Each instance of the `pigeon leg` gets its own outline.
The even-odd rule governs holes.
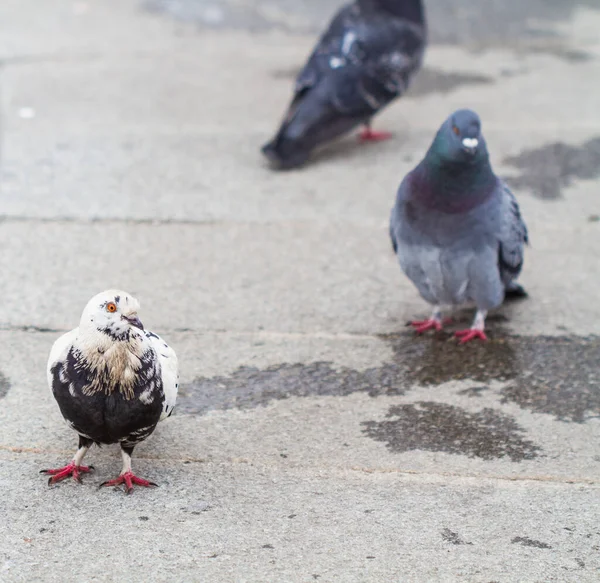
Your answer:
[[[455,333],[455,337],[460,338],[460,344],[464,344],[476,338],[486,341],[487,337],[484,332],[485,322],[485,318],[488,312],[484,310],[477,310],[472,326],[468,329],[460,330]]]
[[[133,491],[133,486],[137,485],[145,487],[157,487],[157,484],[135,476],[131,470],[131,457],[134,447],[128,447],[122,444],[121,445],[121,450],[123,462],[123,467],[119,477],[102,483],[99,487],[108,486],[117,486],[123,484],[125,487],[126,494],[131,494]]]
[[[442,321],[442,316],[441,311],[439,306],[434,306],[434,308],[431,316],[429,319],[418,321],[411,321],[410,324],[415,330],[417,334],[420,334],[431,329],[435,329],[436,331],[440,331],[444,323],[448,323],[449,319]]]
[[[393,135],[392,133],[383,131],[375,131],[371,129],[370,123],[366,123],[364,129],[359,135],[359,141],[364,143],[365,142],[372,142],[383,141],[391,138]]]
[[[51,485],[63,480],[68,477],[72,476],[73,479],[81,483],[81,478],[80,474],[88,473],[94,470],[94,466],[82,466],[81,463],[86,453],[93,443],[92,440],[80,436],[78,449],[72,461],[62,468],[40,470],[40,473],[48,474],[51,476],[48,481],[48,485]]]

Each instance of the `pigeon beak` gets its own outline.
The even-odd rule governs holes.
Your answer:
[[[122,319],[126,320],[130,325],[140,329],[143,330],[143,325],[139,318],[134,314],[133,314],[129,316],[122,316]]]
[[[473,154],[476,152],[478,144],[479,143],[477,138],[464,138],[462,141],[463,149],[467,152],[471,154]]]

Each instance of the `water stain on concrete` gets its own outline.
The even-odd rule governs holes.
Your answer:
[[[0,373],[0,399],[6,396],[10,388],[10,384],[6,376],[1,372]]]
[[[490,408],[486,408],[475,414],[451,405],[433,402],[418,402],[413,404],[406,404],[391,407],[387,415],[388,420],[363,422],[364,433],[376,441],[384,442],[393,453],[402,453],[414,450],[421,450],[465,455],[469,457],[489,460],[507,457],[516,462],[533,459],[538,456],[541,448],[523,437],[524,431],[512,418]]]
[[[317,362],[308,364],[284,364],[272,366],[262,370],[252,367],[240,367],[229,377],[200,378],[191,383],[181,387],[181,396],[178,401],[177,412],[202,414],[209,410],[218,409],[224,410],[233,408],[246,409],[268,404],[269,402],[294,396],[301,397],[325,395],[345,396],[357,392],[365,392],[372,396],[384,394],[404,394],[405,389],[397,383],[399,373],[394,364],[360,371],[346,368],[336,369],[328,362]]]
[[[280,364],[265,368],[241,367],[228,376],[202,377],[181,386],[177,413],[203,414],[210,410],[249,409],[290,397],[329,396],[346,396],[360,391],[373,397],[385,395],[403,395],[416,386],[435,386],[453,380],[472,380],[483,385],[493,380],[506,382],[498,395],[503,402],[512,402],[531,411],[552,415],[563,421],[580,422],[600,415],[600,338],[594,337],[491,337],[490,342],[460,346],[447,334],[417,337],[409,333],[381,336],[392,348],[393,356],[390,362],[361,371],[346,367],[337,367],[327,362]]]
[[[600,137],[596,137],[579,146],[573,146],[559,142],[546,145],[540,148],[524,151],[516,156],[505,158],[502,162],[514,167],[521,171],[521,175],[516,177],[509,177],[505,179],[508,185],[518,191],[523,189],[531,191],[537,197],[549,200],[557,199],[562,196],[562,190],[572,184],[574,179],[589,180],[600,177]]]
[[[511,541],[511,543],[516,544],[520,544],[524,546],[537,548],[542,549],[552,549],[552,546],[546,543],[525,537],[521,537],[517,536],[519,537],[514,537]]]
[[[526,409],[536,412],[550,414],[563,421],[581,422],[600,416],[600,387],[598,369],[594,362],[598,363],[598,346],[591,344],[583,347],[583,353],[578,361],[582,369],[577,369],[575,363],[563,361],[560,365],[552,360],[550,354],[555,353],[554,347],[549,348],[549,354],[542,357],[531,367],[524,368],[517,382],[511,383],[501,390],[502,402],[513,402]]]
[[[526,409],[536,412],[550,414],[563,421],[581,422],[600,415],[600,372],[597,364],[600,360],[600,338],[593,336],[587,338],[566,336],[510,337],[497,338],[486,344],[475,344],[471,346],[455,346],[451,340],[425,343],[414,342],[410,346],[402,336],[389,336],[388,340],[394,351],[396,361],[413,363],[409,376],[409,382],[425,385],[438,385],[455,379],[468,379],[484,383],[494,380],[507,381],[500,393],[502,402],[513,402]]]
[[[458,533],[454,532],[447,528],[446,528],[441,531],[441,535],[444,541],[448,542],[455,545],[472,545],[473,543],[465,541]]]

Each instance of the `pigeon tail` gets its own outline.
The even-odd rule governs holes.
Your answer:
[[[307,160],[310,152],[310,149],[304,149],[299,145],[287,139],[280,134],[262,147],[262,152],[272,164],[282,169],[288,169],[300,166]]]
[[[513,281],[505,286],[505,301],[513,301],[523,299],[528,297],[528,293],[523,286]]]
[[[345,118],[341,116],[331,116],[328,111],[328,115],[324,115],[320,118],[309,120],[303,119],[299,116],[295,116],[290,122],[286,122],[272,141],[263,146],[262,151],[267,158],[282,169],[288,169],[300,166],[308,159],[313,149],[334,139],[339,137],[360,124],[363,120],[351,118]]]

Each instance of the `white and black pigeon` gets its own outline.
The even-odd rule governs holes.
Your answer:
[[[471,328],[455,332],[463,344],[474,338],[486,340],[484,328],[487,311],[502,304],[505,295],[522,296],[526,293],[515,281],[521,271],[528,234],[515,197],[508,188],[494,173],[491,166],[479,116],[471,110],[458,110],[443,123],[424,158],[402,181],[391,213],[390,232],[393,247],[402,269],[415,285],[423,298],[434,307],[430,319],[411,323],[418,333],[431,329],[441,330],[442,324],[441,306],[475,302],[477,312]]]
[[[426,26],[422,0],[356,0],[341,9],[334,17],[297,78],[291,104],[276,136],[262,148],[263,153],[278,168],[291,168],[303,164],[314,148],[346,133],[363,123],[366,127],[360,138],[365,141],[389,138],[389,133],[371,131],[370,126],[371,118],[406,90],[413,75],[421,65],[426,42]]]
[[[171,414],[175,405],[178,388],[178,362],[174,351],[157,335],[144,329],[138,317],[139,301],[123,291],[109,290],[94,296],[85,307],[78,327],[60,337],[52,346],[47,368],[48,382],[62,414],[68,425],[79,434],[79,446],[72,461],[63,468],[42,470],[42,473],[50,474],[49,485],[71,476],[79,482],[81,474],[89,472],[94,467],[80,465],[91,444],[120,444],[123,461],[123,468],[118,478],[103,483],[102,486],[124,485],[127,493],[132,493],[133,485],[152,486],[157,485],[133,475],[131,468],[131,456],[135,446],[150,436],[160,421]]]

